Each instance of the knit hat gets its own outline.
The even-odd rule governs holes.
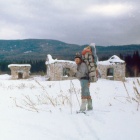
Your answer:
[[[82,60],[82,57],[80,53],[76,53],[75,58],[75,59],[78,58]]]

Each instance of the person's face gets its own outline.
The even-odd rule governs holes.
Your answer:
[[[75,62],[77,65],[81,63],[81,59],[79,58],[75,58]]]

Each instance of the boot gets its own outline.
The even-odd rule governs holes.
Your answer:
[[[87,109],[89,110],[93,110],[92,101],[92,99],[88,99],[87,102],[88,100],[88,105]]]
[[[80,107],[80,111],[85,111],[86,110],[87,100],[88,99],[82,99],[82,102]]]

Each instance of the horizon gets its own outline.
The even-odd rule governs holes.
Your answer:
[[[80,44],[70,43],[59,40],[53,39],[45,39],[41,38],[43,39],[39,38],[27,38],[23,39],[0,39],[0,41],[16,41],[29,40],[49,40],[62,42],[68,44],[78,45],[81,46],[88,45],[91,43],[87,44],[86,43],[81,45]],[[118,46],[127,46],[131,45],[129,46],[134,45],[140,45],[140,43],[138,44],[125,44],[119,45],[121,44],[116,45],[118,44],[114,45],[99,45],[94,42],[90,42],[93,43],[95,43],[96,46],[106,47],[110,47],[113,46],[111,47]]]

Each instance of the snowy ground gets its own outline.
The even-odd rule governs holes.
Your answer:
[[[80,98],[80,86],[78,80],[66,81],[45,81],[45,77],[37,76],[27,80],[10,80],[10,75],[0,75],[0,140],[60,140],[126,140],[140,140],[140,106],[137,112],[137,107],[138,103],[134,100],[140,100],[135,89],[140,93],[140,83],[139,85],[140,78],[135,79],[133,78],[127,78],[125,83],[117,81],[114,81],[99,79],[97,83],[91,84],[90,89],[93,100],[94,111],[90,112],[86,114],[76,114],[76,110],[80,109],[79,108]]]

